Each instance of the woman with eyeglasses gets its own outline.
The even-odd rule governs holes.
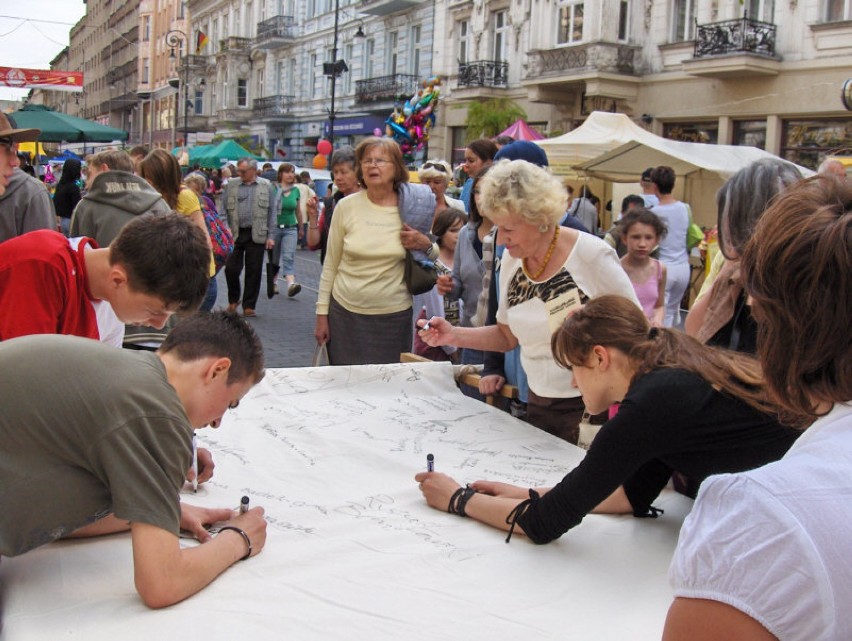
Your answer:
[[[498,150],[497,145],[492,141],[488,139],[477,139],[468,144],[464,151],[464,171],[468,177],[464,184],[460,196],[465,206],[465,210],[469,212],[473,185],[473,179],[485,168],[491,165]]]
[[[466,211],[464,203],[460,200],[447,196],[446,193],[451,177],[451,170],[449,164],[443,160],[429,160],[420,167],[418,174],[421,183],[430,187],[436,198],[435,214],[445,209],[457,209],[462,211]]]
[[[433,220],[435,197],[426,185],[412,185],[398,145],[392,139],[371,137],[362,141],[355,150],[356,176],[363,189],[341,200],[336,206],[330,228],[317,301],[315,336],[319,345],[327,345],[329,361],[331,365],[349,365],[398,362],[400,353],[410,351],[412,343],[412,297],[404,282],[404,263],[408,249],[418,258],[437,258],[438,251],[428,236]]]

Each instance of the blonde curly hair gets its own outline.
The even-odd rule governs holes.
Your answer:
[[[493,221],[498,224],[510,216],[519,216],[524,222],[539,227],[557,225],[567,210],[567,193],[560,181],[547,170],[523,160],[501,160],[494,164],[479,185],[479,209]]]

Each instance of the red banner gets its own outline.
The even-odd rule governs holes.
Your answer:
[[[47,70],[40,70],[0,66],[0,86],[19,88],[37,88],[60,91],[83,92],[83,72]]]

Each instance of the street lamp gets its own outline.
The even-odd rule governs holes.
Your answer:
[[[349,70],[345,61],[337,58],[338,54],[339,22],[339,15],[340,11],[339,0],[335,0],[332,55],[332,62],[323,64],[323,74],[331,78],[331,86],[330,107],[328,110],[329,126],[327,139],[331,144],[333,150],[334,142],[334,122],[336,118],[336,112],[335,108],[336,98],[336,79],[343,73]],[[361,24],[359,24],[355,37],[360,39],[366,37]]]
[[[188,147],[188,121],[189,107],[190,103],[188,93],[188,78],[189,66],[187,62],[185,53],[184,58],[178,64],[183,63],[183,82],[182,80],[184,99],[183,147]],[[179,44],[182,39],[188,51],[189,41],[186,33],[180,30],[170,30],[166,35],[166,43],[170,48],[170,59],[176,59],[175,49]]]

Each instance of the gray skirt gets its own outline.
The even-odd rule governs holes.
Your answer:
[[[330,339],[327,345],[330,365],[352,365],[390,363],[398,363],[402,352],[411,351],[412,339],[412,307],[397,313],[370,315],[353,313],[347,310],[331,296],[328,318]]]

